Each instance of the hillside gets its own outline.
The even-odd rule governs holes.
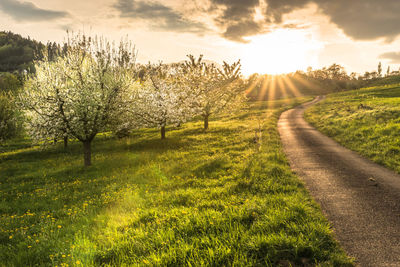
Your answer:
[[[327,135],[332,137],[340,143],[347,147],[376,162],[392,169],[400,174],[400,87],[397,85],[385,85],[329,95],[325,101],[306,111],[306,119],[320,130]],[[395,80],[399,77],[389,77],[386,81],[391,80]]]
[[[179,128],[169,128],[167,140],[160,140],[158,130],[146,129],[136,131],[128,138],[117,140],[105,134],[94,141],[94,165],[86,169],[81,166],[81,145],[73,142],[66,152],[60,146],[44,149],[23,147],[26,141],[10,142],[0,155],[0,193],[3,198],[0,204],[0,262],[7,266],[39,265],[44,266],[144,266],[279,266],[351,266],[351,261],[339,247],[326,220],[297,177],[292,173],[282,150],[276,126],[279,114],[285,109],[297,104],[296,101],[255,102],[235,114],[210,121],[210,130],[203,133],[201,122],[186,123]]]
[[[395,84],[400,84],[400,75],[394,75],[390,76],[377,79],[370,81],[365,84],[365,87],[372,87],[383,86],[387,86]]]
[[[25,69],[30,71],[32,68],[32,61],[35,59],[39,59],[43,57],[43,50],[45,47],[42,43],[32,40],[29,38],[24,38],[20,35],[10,32],[6,32],[2,31],[4,32],[0,32],[0,72],[8,72],[21,71]]]

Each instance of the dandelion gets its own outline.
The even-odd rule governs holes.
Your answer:
[[[62,254],[62,258],[65,258],[67,256],[64,254]]]
[[[10,234],[9,239],[12,239],[14,237],[11,235]]]
[[[39,243],[39,240],[35,240],[36,243]]]
[[[32,247],[33,246],[28,245],[28,247],[27,245],[28,249]]]
[[[76,265],[80,265],[81,263],[78,259],[76,262]]]
[[[63,227],[60,225],[58,225],[57,228],[60,229]]]

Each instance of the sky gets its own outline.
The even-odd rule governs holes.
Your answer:
[[[111,40],[118,40],[127,36],[135,45],[138,52],[138,61],[144,63],[162,61],[166,63],[184,60],[188,54],[198,55],[203,54],[205,59],[219,62],[226,61],[230,63],[241,59],[243,74],[248,75],[255,72],[273,74],[292,72],[298,70],[305,70],[310,66],[315,69],[336,63],[345,67],[348,72],[362,73],[375,70],[381,60],[385,73],[388,66],[393,70],[399,70],[400,64],[400,0],[218,0],[67,0],[0,0],[0,30],[11,31],[44,42],[51,41],[62,42],[67,36],[66,31],[83,32],[89,35],[101,35]]]

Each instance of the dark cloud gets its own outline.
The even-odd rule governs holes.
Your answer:
[[[219,26],[224,29],[223,36],[228,39],[239,42],[246,42],[242,37],[250,36],[262,32],[263,30],[262,23],[254,21],[254,17],[256,9],[259,5],[259,0],[211,0],[212,9],[223,9],[222,14],[216,18],[216,21]]]
[[[400,62],[400,52],[388,52],[383,54],[382,54],[378,57],[381,59],[385,59],[390,60],[390,63],[395,64],[399,64]]]
[[[39,8],[31,2],[22,2],[15,0],[0,0],[0,10],[14,18],[15,20],[22,21],[41,21],[52,20],[60,18],[67,17],[69,13],[61,11],[48,10]]]
[[[379,38],[384,38],[390,42],[400,34],[400,0],[276,0],[209,0],[210,5],[209,14],[213,14],[215,24],[220,28],[222,36],[228,39],[239,42],[245,42],[244,37],[266,32],[277,27],[288,27],[283,20],[284,15],[306,7],[310,4],[316,4],[319,11],[327,15],[333,23],[343,30],[346,35],[357,40],[373,40]],[[120,0],[113,6],[120,11],[120,16],[151,21],[153,26],[163,30],[197,32],[203,32],[206,28],[203,24],[189,20],[182,14],[171,8],[160,3],[147,0]],[[262,21],[254,19],[257,8],[266,7],[261,9],[266,19]]]
[[[245,36],[249,36],[254,35],[260,33],[261,29],[261,25],[251,20],[247,20],[249,21],[241,21],[235,24],[235,23],[230,24],[229,26],[223,34],[224,37],[231,40],[244,43],[249,42],[242,38]]]
[[[190,32],[202,33],[207,30],[206,26],[201,23],[192,21],[184,18],[183,15],[169,7],[168,7],[156,2],[151,2],[128,0],[119,0],[114,6],[120,13],[120,17],[128,18],[146,20],[151,22],[151,26],[158,29],[171,31]]]
[[[379,38],[385,38],[390,41],[400,34],[400,0],[298,0],[259,0],[266,3],[267,7],[264,12],[265,18],[264,23],[255,23],[254,19],[255,9],[261,5],[258,0],[210,0],[212,4],[223,8],[223,13],[216,20],[219,25],[227,31],[223,35],[231,40],[242,41],[243,37],[263,32],[266,28],[284,23],[283,18],[284,15],[299,9],[303,8],[312,3],[317,5],[319,10],[330,18],[331,22],[335,24],[344,31],[345,34],[356,40],[371,40]],[[250,27],[250,21],[253,21],[254,28]],[[235,32],[239,35],[226,34]]]
[[[396,0],[355,0],[351,1],[345,0],[337,0],[333,1],[326,0],[322,1],[315,1],[323,12],[329,16],[332,22],[342,29],[349,36],[355,39],[362,40],[370,40],[380,38],[384,38],[391,40],[400,34],[400,15],[400,1]]]
[[[266,0],[267,4],[267,8],[265,13],[267,22],[272,23],[282,23],[282,16],[289,13],[295,11],[293,10],[299,9],[304,7],[311,2],[313,1],[309,0]]]

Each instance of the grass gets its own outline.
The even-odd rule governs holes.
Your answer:
[[[326,220],[299,180],[291,171],[282,150],[276,126],[279,113],[297,103],[277,101],[273,103],[260,102],[252,104],[233,116],[225,116],[210,122],[210,131],[202,132],[202,121],[188,123],[179,128],[168,128],[166,140],[159,140],[159,131],[147,129],[134,132],[129,138],[118,140],[104,134],[94,141],[94,165],[86,169],[82,167],[81,145],[73,142],[66,152],[59,146],[43,149],[26,146],[26,141],[13,142],[4,147],[0,157],[0,265],[7,266],[142,266],[202,266],[352,266],[352,262],[339,247]],[[262,125],[262,143],[254,143],[255,132]]]
[[[318,104],[306,111],[306,119],[324,133],[350,149],[355,151],[379,164],[381,164],[400,173],[400,89],[399,85],[385,85],[387,86],[366,88],[328,96],[326,101]]]

